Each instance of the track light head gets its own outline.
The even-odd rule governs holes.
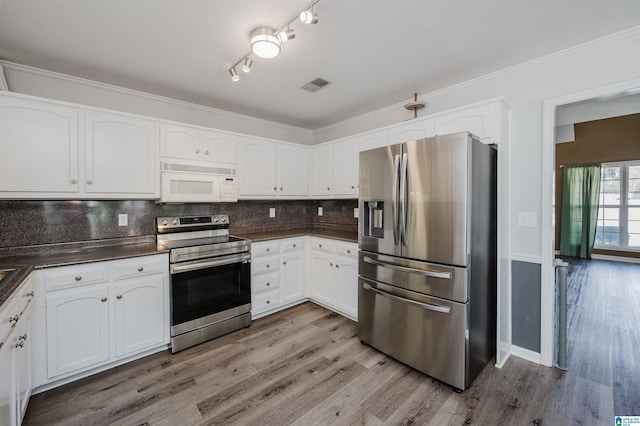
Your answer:
[[[233,67],[229,69],[229,73],[233,82],[236,82],[240,80],[239,76],[236,71],[235,67]]]
[[[250,73],[252,65],[253,62],[251,58],[247,57],[246,57],[244,61],[242,66],[242,70],[246,73]]]
[[[287,28],[286,30],[282,30],[277,33],[277,36],[281,43],[283,43],[295,38],[295,31],[292,29]]]
[[[312,9],[309,9],[302,12],[301,11],[300,18],[301,22],[308,24],[315,24],[319,21],[318,14],[313,12]]]

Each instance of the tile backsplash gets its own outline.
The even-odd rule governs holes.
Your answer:
[[[14,247],[155,235],[155,218],[159,216],[213,214],[225,213],[230,215],[231,232],[271,230],[309,226],[320,226],[346,230],[357,230],[358,219],[353,217],[353,210],[358,204],[356,199],[343,200],[241,201],[234,203],[158,204],[152,201],[138,200],[116,201],[0,201],[0,248]],[[118,226],[118,214],[128,214],[128,226]],[[275,218],[269,218],[269,208],[275,208]],[[323,216],[317,216],[319,206],[323,207]]]

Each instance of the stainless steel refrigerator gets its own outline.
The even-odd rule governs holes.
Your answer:
[[[358,336],[365,343],[412,367],[461,390],[466,389],[495,354],[497,246],[496,168],[497,156],[495,148],[484,144],[467,132],[418,140],[360,152]]]

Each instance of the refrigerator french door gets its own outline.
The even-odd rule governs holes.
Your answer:
[[[496,222],[496,151],[467,132],[407,142],[360,153],[359,292],[359,315],[358,332],[362,341],[423,372],[461,389],[465,389],[493,355],[495,351]]]

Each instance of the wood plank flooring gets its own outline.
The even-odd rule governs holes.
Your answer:
[[[165,351],[32,397],[24,425],[269,425],[562,425],[611,425],[614,415],[640,415],[640,336],[639,327],[640,265],[624,265],[614,268],[609,263],[593,261],[572,266],[569,275],[569,370],[565,372],[537,365],[512,357],[501,370],[489,364],[467,392],[457,393],[447,386],[413,370],[360,343],[354,322],[311,303],[307,303],[256,321],[249,327],[173,355]]]

